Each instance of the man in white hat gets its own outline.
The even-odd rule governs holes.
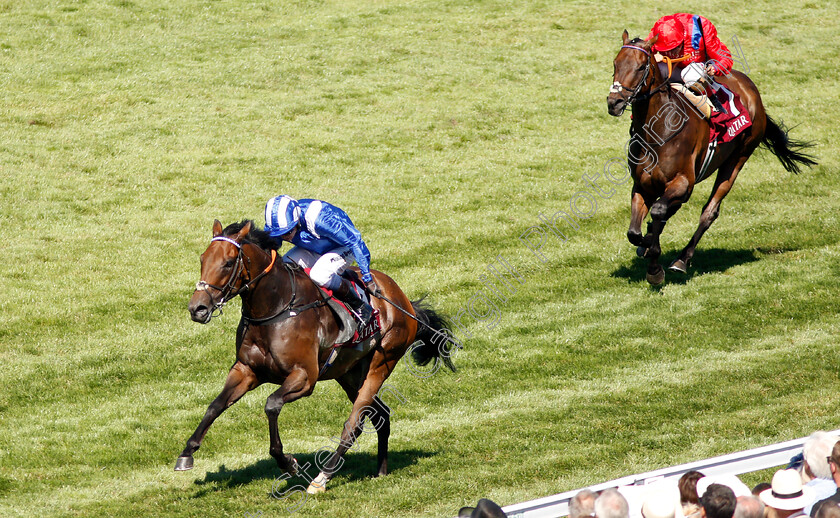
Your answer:
[[[792,469],[778,470],[774,475],[771,484],[771,488],[761,492],[759,496],[766,506],[775,509],[777,518],[790,518],[800,516],[807,516],[802,509],[814,501],[813,490],[809,487],[804,487],[799,473]]]
[[[677,509],[677,501],[672,494],[665,492],[656,492],[648,495],[645,500],[641,508],[641,513],[644,518],[675,518]]]

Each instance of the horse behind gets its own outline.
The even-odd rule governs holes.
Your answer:
[[[621,116],[628,105],[632,105],[631,141],[628,146],[628,161],[634,183],[631,196],[631,219],[627,236],[639,254],[649,259],[646,279],[652,284],[661,284],[666,273],[658,261],[661,254],[660,237],[666,223],[690,197],[703,165],[707,157],[710,134],[709,122],[664,80],[651,49],[656,40],[629,39],[626,29],[622,36],[623,44],[614,61],[614,83],[608,98],[608,112],[615,117]],[[718,144],[706,168],[709,173],[717,171],[710,197],[703,209],[698,228],[685,248],[670,266],[671,270],[686,273],[699,240],[719,215],[721,202],[730,191],[740,171],[758,146],[763,144],[778,158],[788,172],[798,173],[801,165],[811,166],[816,164],[812,157],[800,151],[814,144],[790,140],[786,127],[767,116],[757,87],[744,73],[733,70],[729,76],[717,78],[718,82],[739,95],[752,120],[752,125],[729,142]],[[641,225],[649,213],[651,218],[646,235],[642,236]]]
[[[419,364],[441,361],[454,371],[450,356],[450,341],[440,340],[444,333],[451,334],[447,321],[433,310],[409,299],[391,278],[378,271],[371,271],[383,295],[421,321],[423,325],[377,297],[370,301],[380,314],[381,329],[377,344],[367,354],[344,348],[329,368],[323,369],[331,348],[339,334],[339,326],[321,291],[301,268],[277,259],[276,243],[248,220],[223,228],[218,219],[213,226],[213,238],[201,257],[201,278],[189,302],[189,310],[193,321],[206,324],[227,301],[238,295],[242,298],[242,314],[236,334],[236,358],[221,392],[213,401],[178,459],[175,470],[192,469],[194,454],[214,420],[249,391],[264,383],[272,383],[280,386],[266,401],[265,410],[269,423],[270,452],[283,472],[295,474],[298,468],[296,459],[284,453],[277,423],[283,405],[312,394],[317,381],[335,379],[352,402],[352,411],[344,426],[339,446],[322,467],[318,477],[313,479],[307,491],[312,493],[324,491],[327,483],[343,462],[342,458],[362,430],[365,416],[375,423],[378,438],[377,475],[386,475],[391,410],[376,394],[408,349]]]

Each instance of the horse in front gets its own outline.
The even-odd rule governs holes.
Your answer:
[[[264,232],[247,220],[223,229],[219,220],[213,223],[213,238],[201,257],[201,276],[188,306],[192,320],[206,324],[232,297],[241,296],[242,314],[236,334],[236,361],[230,369],[222,391],[213,401],[176,462],[175,470],[181,471],[193,468],[193,455],[216,418],[245,394],[264,383],[275,383],[280,387],[267,398],[265,409],[269,426],[269,451],[281,470],[294,475],[298,469],[297,460],[284,452],[277,425],[278,416],[284,405],[311,394],[317,382],[333,379],[339,383],[352,403],[352,411],[343,428],[340,443],[306,491],[320,493],[341,464],[341,459],[361,432],[366,417],[375,423],[378,440],[377,475],[387,474],[388,439],[390,434],[390,409],[377,395],[399,360],[409,351],[417,363],[442,362],[454,371],[450,356],[453,341],[440,338],[452,335],[445,318],[417,301],[411,302],[395,282],[384,273],[372,271],[383,297],[370,300],[378,312],[379,332],[369,339],[369,347],[334,348],[344,330],[341,321],[329,304],[329,298],[300,267],[277,259],[276,243]]]

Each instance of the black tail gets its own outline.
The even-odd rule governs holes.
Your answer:
[[[446,318],[435,311],[424,301],[425,297],[411,303],[419,321],[426,325],[419,324],[415,342],[411,349],[411,354],[414,361],[421,366],[427,365],[431,360],[442,361],[452,372],[456,370],[451,359],[451,354],[453,347],[460,348],[460,346],[453,345],[454,337],[451,330],[451,325]]]
[[[768,116],[765,117],[767,122],[765,132],[762,142],[779,160],[787,171],[795,173],[800,173],[800,164],[810,167],[817,165],[816,157],[802,152],[804,150],[814,147],[815,143],[789,139],[789,130],[780,120],[778,124]]]

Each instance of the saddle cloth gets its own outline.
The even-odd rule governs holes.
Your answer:
[[[752,125],[752,123],[749,113],[741,102],[740,96],[722,86],[717,93],[717,98],[726,109],[728,113],[721,112],[717,112],[712,115],[710,124],[711,130],[710,140],[726,143],[731,141],[741,133]]]
[[[710,142],[729,142],[752,125],[749,114],[741,102],[739,95],[720,85],[718,91],[714,93],[717,99],[727,112],[715,111],[711,102],[705,95],[699,95],[680,83],[670,83],[673,89],[683,94],[688,101],[710,122]]]

